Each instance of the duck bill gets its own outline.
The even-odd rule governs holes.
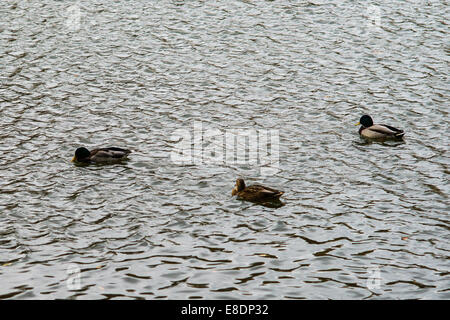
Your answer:
[[[354,125],[356,126],[360,125],[360,122],[359,122]]]

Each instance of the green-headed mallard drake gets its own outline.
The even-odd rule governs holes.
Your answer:
[[[110,163],[119,162],[127,158],[127,157],[131,152],[130,150],[114,147],[100,148],[90,151],[84,147],[80,147],[75,151],[75,155],[72,160],[72,162],[89,163]]]
[[[356,125],[361,125],[359,132],[360,136],[371,139],[402,139],[404,135],[404,131],[388,125],[378,124],[374,124],[372,118],[368,115],[363,115],[360,120]]]
[[[259,185],[253,185],[246,187],[245,183],[243,179],[240,178],[236,180],[236,185],[232,191],[232,196],[237,195],[237,199],[249,201],[253,202],[274,201],[279,201],[279,197],[285,193],[282,191]]]

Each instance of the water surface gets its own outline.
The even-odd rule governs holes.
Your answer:
[[[371,2],[346,0],[333,5],[325,1],[115,1],[4,1],[0,7],[0,255],[0,299],[387,299],[450,299],[448,172],[449,75],[448,6],[444,1]],[[194,135],[198,122],[204,131],[214,129],[219,136],[249,130],[278,133],[279,162],[273,174],[261,174],[262,163],[237,163],[232,156],[221,163],[206,161],[175,163],[171,157],[179,142],[175,133],[184,130]],[[275,209],[231,199],[231,190],[237,177],[283,190],[285,206]],[[128,162],[106,166],[76,166],[70,161],[76,147],[119,146],[134,150]],[[367,143],[358,137],[356,123],[364,112],[373,115],[375,122],[391,124],[407,131],[404,143]],[[202,141],[194,146],[206,147],[209,137],[207,133]]]

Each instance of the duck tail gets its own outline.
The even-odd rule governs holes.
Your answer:
[[[283,191],[280,191],[273,196],[277,198],[278,198],[282,196],[284,193]]]

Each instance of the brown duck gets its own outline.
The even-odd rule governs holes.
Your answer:
[[[384,140],[391,139],[395,139],[397,140],[402,139],[405,133],[403,130],[396,128],[389,125],[381,124],[374,124],[372,118],[368,115],[363,115],[360,120],[356,125],[361,125],[359,132],[360,136],[370,139],[379,139]]]
[[[246,187],[245,183],[243,179],[240,178],[236,180],[236,185],[232,191],[232,196],[237,195],[237,199],[249,201],[254,202],[275,201],[279,201],[280,196],[285,192],[259,185],[253,185]]]

